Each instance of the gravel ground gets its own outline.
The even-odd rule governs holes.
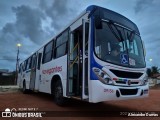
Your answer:
[[[0,94],[7,93],[11,93],[19,91],[19,87],[15,85],[10,85],[6,86],[0,86]]]
[[[38,111],[51,111],[51,115],[57,113],[52,111],[59,111],[60,115],[53,117],[33,118],[32,119],[36,120],[40,120],[47,119],[47,120],[51,119],[55,120],[59,119],[66,120],[74,120],[72,119],[79,120],[89,120],[93,119],[100,120],[110,119],[115,120],[124,120],[126,119],[133,120],[139,119],[150,120],[154,119],[155,120],[160,120],[160,115],[159,117],[90,117],[84,117],[83,115],[84,111],[91,113],[92,113],[93,110],[93,116],[94,116],[96,112],[101,111],[108,111],[109,113],[119,111],[160,111],[160,86],[156,86],[150,89],[149,97],[147,98],[129,100],[121,101],[112,101],[99,103],[95,104],[77,100],[70,100],[66,106],[64,107],[57,106],[53,101],[52,97],[50,95],[42,93],[23,94],[16,88],[15,87],[14,91],[10,90],[4,91],[0,93],[0,110],[1,112],[5,110],[7,108],[23,109],[27,108],[28,109],[35,109]],[[23,120],[24,118],[14,118],[15,119],[19,120]],[[67,114],[72,114],[68,117],[64,116]],[[70,117],[74,116],[75,113],[78,117]],[[25,118],[25,119],[29,120],[32,118]],[[0,118],[0,120],[3,119],[8,119],[6,118]],[[75,111],[79,111],[80,112],[75,112]],[[12,118],[7,118],[10,119],[14,119]]]

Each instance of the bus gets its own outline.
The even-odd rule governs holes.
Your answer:
[[[55,103],[59,105],[63,105],[68,98],[73,98],[94,103],[105,101],[116,100],[123,100],[137,98],[143,98],[148,96],[149,92],[148,77],[146,73],[145,52],[145,47],[143,41],[141,40],[140,33],[136,24],[124,16],[117,13],[108,9],[93,5],[91,5],[84,10],[77,18],[62,31],[54,37],[48,42],[30,56],[19,65],[19,70],[17,83],[24,93],[25,93],[29,90],[46,93],[53,95]]]

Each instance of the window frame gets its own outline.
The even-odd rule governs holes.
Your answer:
[[[62,32],[62,33],[57,36],[55,41],[54,42],[54,54],[53,58],[56,59],[61,57],[67,54],[68,48],[69,34],[69,30],[67,27],[67,29]],[[63,55],[57,56],[57,49],[59,48],[63,46],[61,45],[64,45],[65,43],[65,53]],[[61,38],[59,37],[63,37],[59,40],[63,41],[61,43],[57,45],[58,38]],[[64,39],[64,35],[67,34],[67,38],[66,36],[67,39],[65,40],[61,40]]]
[[[36,68],[37,64],[37,56],[35,52],[32,56],[31,63],[31,69],[34,68]],[[33,63],[34,63],[34,64],[33,65]]]
[[[42,64],[44,64],[51,61],[52,59],[53,52],[54,40],[51,40],[51,41],[47,43],[44,47],[43,52]],[[47,54],[50,53],[51,51],[51,56],[50,60],[46,61],[44,61],[46,57]],[[49,51],[45,53],[46,49],[49,44],[53,44],[51,46],[51,50],[49,50]]]
[[[31,68],[32,56],[31,56],[27,59],[26,70],[32,69]],[[30,60],[30,61],[29,62],[29,60]]]
[[[27,60],[25,60],[23,64],[23,72],[26,71]]]

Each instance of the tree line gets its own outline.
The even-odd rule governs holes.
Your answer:
[[[149,78],[150,76],[152,78],[157,77],[160,72],[160,69],[156,66],[152,66],[151,68],[147,68],[147,72]]]

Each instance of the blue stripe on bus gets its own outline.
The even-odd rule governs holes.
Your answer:
[[[86,11],[90,11],[90,12],[96,8],[98,6],[94,5],[91,5],[87,7],[86,10]]]
[[[90,80],[98,80],[97,76],[95,74],[92,69],[94,67],[98,67],[96,68],[102,69],[102,66],[98,64],[95,60],[93,56],[94,52],[94,45],[93,47],[94,43],[95,37],[94,32],[95,32],[94,28],[95,30],[94,25],[94,19],[92,15],[91,18],[91,32],[90,37],[91,35],[91,39],[90,42],[91,40],[90,49],[91,49],[90,52]]]

